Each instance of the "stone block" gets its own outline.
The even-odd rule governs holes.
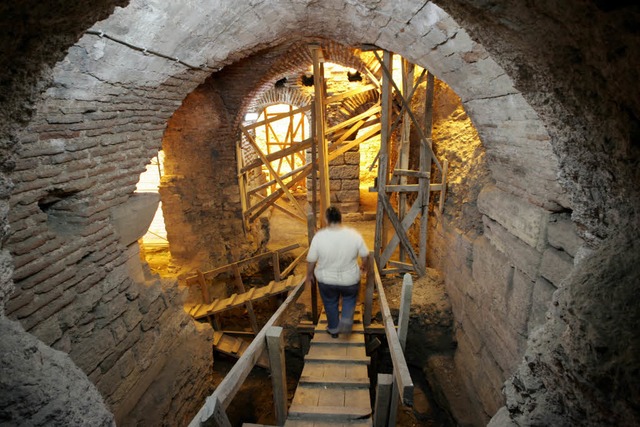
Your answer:
[[[91,372],[105,359],[107,355],[113,351],[115,344],[112,332],[108,329],[99,329],[87,339],[75,345],[70,353],[70,355],[77,365],[86,372]]]
[[[331,179],[352,179],[359,178],[359,165],[343,165],[341,166],[337,166],[330,168],[329,173]]]
[[[553,284],[541,277],[538,277],[533,288],[531,313],[528,324],[528,332],[529,334],[546,322],[547,318],[546,314],[550,307],[552,299],[553,293],[556,289]]]
[[[570,256],[575,257],[580,246],[585,242],[579,237],[575,223],[567,216],[554,216],[548,225],[547,236],[550,245],[557,249],[561,249],[568,253]]]
[[[360,197],[359,192],[358,190],[342,190],[334,193],[336,197],[336,201],[341,202],[359,202]]]
[[[127,303],[127,310],[123,314],[122,319],[126,327],[127,331],[130,331],[137,327],[142,320],[143,318],[142,312],[141,314],[139,310],[138,305],[135,301]]]
[[[479,211],[504,227],[507,231],[539,251],[542,251],[545,245],[546,231],[550,212],[537,206],[531,204],[521,198],[501,190],[494,186],[485,186],[479,195],[477,204]]]
[[[512,286],[513,272],[514,269],[509,260],[504,254],[496,249],[489,241],[487,237],[482,236],[474,241],[473,257],[472,276],[476,285],[473,289],[468,289],[469,295],[478,300],[480,305],[484,303],[492,303],[496,308],[504,313],[506,307],[505,303],[507,290]],[[487,306],[484,308],[488,309],[491,307]]]
[[[522,272],[517,269],[515,269],[512,286],[507,290],[506,307],[507,320],[514,331],[523,336],[527,336],[527,326],[531,310],[534,285],[534,281]]]
[[[512,265],[518,268],[533,280],[537,277],[540,264],[542,257],[542,253],[510,233],[498,223],[483,215],[484,234],[498,250],[508,257]]]
[[[358,190],[359,192],[360,186],[360,181],[357,179],[345,179],[341,181],[342,183],[342,189],[345,190]]]
[[[574,268],[573,258],[565,252],[549,247],[543,254],[540,270],[540,275],[552,283],[554,286],[559,287],[564,280]]]
[[[150,306],[148,312],[144,313],[143,319],[141,323],[141,327],[143,331],[147,331],[155,326],[157,320],[167,308],[163,298],[157,298]]]
[[[331,179],[329,182],[330,191],[336,191],[341,190],[343,180],[335,179]]]
[[[344,159],[346,164],[355,165],[359,165],[360,163],[360,154],[359,150],[358,152],[349,151],[344,154]]]

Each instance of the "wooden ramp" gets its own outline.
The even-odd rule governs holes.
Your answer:
[[[369,389],[368,366],[370,359],[366,355],[361,311],[356,313],[353,332],[349,335],[341,335],[337,338],[332,338],[326,331],[326,314],[322,314],[316,327],[309,351],[305,358],[304,368],[288,413],[285,427],[361,426],[372,426],[372,412]]]
[[[280,281],[271,281],[268,285],[261,287],[255,287],[246,292],[239,294],[235,293],[229,297],[221,299],[217,299],[207,304],[197,304],[190,306],[185,306],[185,308],[190,315],[196,319],[204,319],[210,316],[218,313],[245,305],[248,302],[252,302],[267,298],[281,293],[290,291],[302,280],[303,276],[298,276],[290,275],[286,280]]]

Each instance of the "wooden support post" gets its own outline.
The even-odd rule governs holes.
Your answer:
[[[387,184],[389,157],[391,104],[391,89],[390,74],[384,74],[382,81],[381,104],[381,137],[378,166],[377,189],[377,194],[378,200],[376,214],[376,222],[374,248],[374,255],[376,262],[380,261],[380,254],[383,245],[384,229],[384,207],[381,198],[385,197],[385,189]],[[392,60],[392,56],[391,52],[384,50],[382,64],[391,64]],[[384,264],[379,266],[384,269]]]
[[[274,280],[277,282],[281,281],[280,269],[280,265],[279,264],[280,260],[279,253],[275,251],[272,256],[272,260],[274,275]]]
[[[410,140],[411,124],[411,119],[406,111],[402,114],[401,140],[399,148],[398,165],[401,169],[409,169]],[[402,62],[402,96],[406,98],[412,91],[414,75],[414,65],[403,59]],[[399,193],[398,214],[400,221],[404,219],[407,209],[407,193]],[[408,181],[406,176],[401,175],[399,185],[407,185]],[[399,258],[401,262],[405,262],[405,253],[401,246]]]
[[[310,49],[312,53],[313,61],[314,83],[314,119],[315,135],[317,147],[319,177],[320,207],[320,212],[323,213],[330,205],[329,171],[328,170],[328,149],[327,142],[325,138],[325,102],[324,59],[322,52],[322,48],[318,45],[311,45]],[[321,224],[325,225],[324,215],[321,216]]]
[[[364,301],[363,320],[363,324],[365,327],[371,324],[372,317],[373,295],[374,294],[375,278],[373,256],[373,252],[370,252],[368,265],[367,272],[366,288]]]
[[[311,295],[311,301],[312,321],[315,325],[318,319],[318,304],[317,287],[315,277],[308,285],[310,289]],[[309,247],[315,234],[316,222],[316,217],[313,211],[308,214],[308,235]]]
[[[389,406],[391,395],[391,391],[393,383],[393,376],[388,374],[378,374],[377,381],[374,415],[373,426],[376,427],[388,427],[387,421],[389,414]]]
[[[266,333],[266,340],[269,356],[271,374],[273,389],[274,403],[276,418],[276,422],[278,426],[283,426],[287,417],[287,391],[286,372],[284,352],[284,345],[283,328],[279,326],[272,326]]]
[[[448,169],[448,160],[445,159],[443,163],[442,180],[442,185],[439,202],[439,210],[441,214],[443,212],[446,193],[446,184]]]
[[[260,330],[257,323],[257,319],[254,311],[252,303],[249,297],[245,305],[248,313],[252,329],[256,335]],[[233,268],[234,277],[237,289],[239,293],[244,293],[245,289],[238,264],[234,263],[232,268]]]
[[[430,186],[432,141],[433,106],[435,83],[434,75],[430,72],[427,76],[427,83],[424,112],[424,134],[427,139],[420,144],[419,151],[420,171],[427,173],[429,177],[419,179],[420,190],[419,197],[422,201],[420,225],[420,236],[419,249],[421,269],[426,272],[427,243],[428,237],[428,213],[430,193]]]
[[[247,189],[247,181],[246,172],[241,172],[244,165],[244,160],[242,156],[242,150],[239,142],[236,146],[237,169],[238,173],[238,182],[240,193],[240,199],[242,212],[243,216],[242,215],[243,232],[246,234],[248,227],[247,219],[245,214],[247,210],[248,206]]]
[[[412,278],[410,274],[406,273],[403,278],[403,283],[398,322],[398,337],[402,350],[405,350],[408,331],[408,327],[410,310],[412,294],[413,284]],[[389,420],[389,426],[395,426],[397,417],[399,398],[399,394],[397,386],[394,386],[392,391]]]

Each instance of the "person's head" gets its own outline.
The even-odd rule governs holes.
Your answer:
[[[331,206],[326,211],[325,216],[326,214],[326,219],[328,224],[340,224],[341,222],[341,214],[338,208]]]

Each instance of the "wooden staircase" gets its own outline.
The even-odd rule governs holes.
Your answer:
[[[284,427],[362,426],[372,426],[372,409],[370,399],[368,369],[370,358],[366,356],[363,325],[361,312],[357,311],[355,316],[353,332],[349,335],[341,335],[337,338],[333,338],[326,331],[327,324],[326,315],[322,314],[316,327],[309,351],[305,358],[305,364]]]
[[[243,293],[235,293],[227,298],[217,299],[207,304],[197,304],[189,306],[184,307],[190,315],[196,319],[205,319],[215,314],[245,305],[249,302],[253,302],[267,298],[281,293],[290,291],[302,280],[303,276],[297,276],[291,275],[286,280],[280,281],[271,281],[268,285],[261,287],[255,287]]]

